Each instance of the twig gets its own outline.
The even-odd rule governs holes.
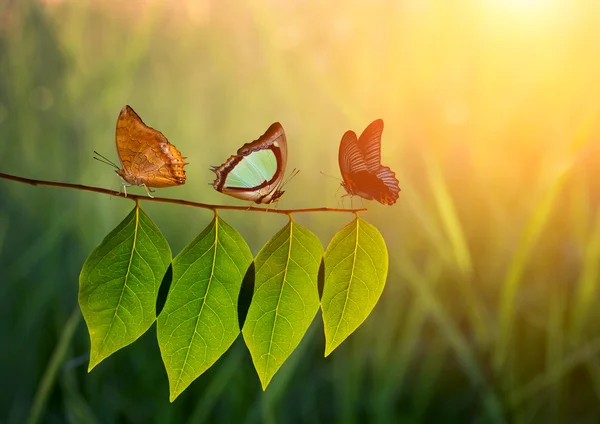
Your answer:
[[[135,201],[147,201],[176,204],[213,210],[232,210],[271,213],[290,215],[294,213],[325,212],[342,212],[355,214],[359,212],[367,211],[367,208],[353,209],[327,208],[328,207],[314,208],[290,209],[266,209],[266,208],[226,205],[219,205],[196,202],[186,200],[156,197],[149,197],[141,195],[128,194],[126,198]],[[26,178],[4,173],[0,173],[0,178],[19,182],[36,186],[38,185],[64,188],[108,194],[112,196],[125,198],[124,193],[99,187],[88,186],[84,185],[40,180]]]

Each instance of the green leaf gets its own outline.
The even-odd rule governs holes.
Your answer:
[[[91,349],[88,371],[92,370],[96,365],[116,351],[130,344],[146,332],[156,318],[156,303],[159,287],[171,260],[171,252],[170,247],[158,228],[137,204],[132,211],[91,253],[84,264],[80,275],[79,304],[90,333]]]
[[[290,219],[289,223],[266,243],[255,259],[256,274],[254,294],[242,332],[246,344],[250,351],[254,365],[264,391],[271,380],[273,376],[300,342],[317,312],[319,307],[319,300],[317,280],[323,249],[321,242],[314,234]]]
[[[157,322],[157,335],[162,357],[169,377],[171,402],[216,361],[230,346],[238,336],[239,330],[237,307],[240,288],[246,272],[252,261],[252,254],[244,239],[235,230],[215,214],[214,219],[203,232],[192,241],[173,261],[173,280],[167,300]]]
[[[334,236],[326,250],[324,257],[325,277],[322,299],[322,305],[326,342],[325,356],[327,356],[361,325],[368,316],[376,304],[383,290],[386,280],[388,269],[388,254],[384,239],[375,227],[360,218],[356,218]]]

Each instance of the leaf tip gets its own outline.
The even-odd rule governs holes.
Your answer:
[[[266,391],[266,390],[272,379],[273,375],[269,375],[265,373],[264,375],[259,375],[259,378],[263,392]]]
[[[99,362],[95,361],[93,361],[90,359],[88,366],[87,372],[89,373],[97,366]]]
[[[326,345],[324,356],[325,358],[327,357],[336,349],[337,345],[334,346],[330,345]]]
[[[189,384],[182,388],[180,384],[178,384],[175,380],[171,381],[171,375],[168,375],[169,379],[169,399],[170,403],[173,403],[178,397],[189,385]]]
[[[339,340],[335,340],[335,339],[330,341],[326,341],[325,352],[324,357],[328,357],[345,339]]]

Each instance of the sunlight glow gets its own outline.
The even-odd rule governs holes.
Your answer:
[[[543,23],[547,24],[553,22],[561,15],[568,3],[560,0],[486,0],[485,4],[488,10],[493,13],[498,13],[524,23],[528,23],[533,25]]]
[[[497,7],[518,12],[542,12],[546,8],[553,5],[553,3],[556,3],[556,0],[489,0],[487,1]]]
[[[484,14],[489,15],[491,25],[506,25],[510,26],[517,25],[528,31],[545,31],[554,32],[557,30],[556,25],[561,25],[568,21],[572,7],[571,3],[563,0],[486,0],[480,4],[485,8]],[[517,29],[513,27],[511,30]]]

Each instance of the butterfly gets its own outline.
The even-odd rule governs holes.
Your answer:
[[[126,105],[122,109],[117,120],[116,131],[116,146],[122,169],[101,155],[94,152],[104,160],[96,159],[117,168],[115,172],[124,180],[123,189],[126,197],[126,187],[134,185],[144,187],[151,198],[149,187],[161,188],[185,184],[186,178],[184,158],[174,145],[170,143],[162,133],[146,125],[130,106]]]
[[[214,166],[210,168],[217,176],[212,184],[214,189],[222,193],[244,200],[249,200],[259,204],[267,204],[277,201],[284,193],[281,189],[287,158],[287,143],[284,129],[280,123],[276,122],[271,125],[263,135],[256,140],[245,144],[238,150],[236,155],[232,155],[220,166]]]
[[[381,137],[384,125],[383,120],[378,119],[369,124],[358,139],[353,131],[347,131],[343,136],[340,143],[338,159],[343,181],[341,185],[350,196],[357,195],[368,200],[374,199],[385,205],[393,205],[397,200],[400,189],[394,172],[388,167],[381,165]]]

